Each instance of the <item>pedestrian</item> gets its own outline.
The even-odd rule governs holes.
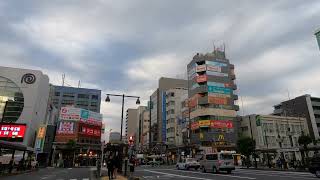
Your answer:
[[[117,173],[118,169],[121,169],[121,161],[118,153],[113,159],[114,168],[113,171],[113,175],[116,180],[117,177]]]
[[[109,179],[109,180],[112,179],[113,179],[113,170],[114,164],[112,155],[110,154],[107,160],[108,175]]]

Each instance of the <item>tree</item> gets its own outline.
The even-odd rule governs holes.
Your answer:
[[[72,164],[74,165],[75,159],[75,155],[76,145],[76,141],[71,139],[71,141],[70,139],[67,143],[67,149],[70,153],[72,157],[73,155],[73,160]]]
[[[301,153],[302,155],[302,160],[304,165],[305,163],[304,159],[305,155],[305,151],[307,156],[306,158],[308,159],[308,150],[307,146],[314,141],[312,139],[309,135],[301,135],[298,139],[298,141],[299,145],[303,146],[303,152]]]
[[[256,144],[254,140],[252,138],[248,137],[240,137],[237,142],[237,146],[239,151],[242,155],[246,156],[247,162],[247,167],[249,167],[249,158],[255,150],[255,146]]]

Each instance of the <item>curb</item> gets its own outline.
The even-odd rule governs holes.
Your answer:
[[[294,170],[289,170],[291,169],[285,170],[277,169],[269,168],[271,169],[267,168],[240,168],[238,169],[243,169],[250,170],[248,169],[253,170],[260,170],[269,171],[273,171],[288,172],[310,172],[307,170],[298,170],[300,169]]]
[[[29,170],[21,172],[10,173],[9,175],[9,173],[1,174],[0,173],[0,177],[5,177],[17,175],[24,174],[36,171],[38,171],[38,169],[32,169],[34,170]]]

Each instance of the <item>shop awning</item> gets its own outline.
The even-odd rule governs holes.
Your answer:
[[[34,149],[34,148],[29,147],[17,142],[12,142],[0,140],[0,148],[10,149],[14,150],[27,151],[32,151],[33,153]]]

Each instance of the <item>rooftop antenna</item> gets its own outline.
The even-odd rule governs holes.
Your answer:
[[[216,48],[215,47],[214,40],[213,42],[213,50],[215,51]]]
[[[80,79],[78,82],[78,88],[80,88]]]
[[[65,80],[65,74],[63,72],[62,77],[62,86],[64,86]]]
[[[225,52],[225,43],[223,43],[223,52]]]

